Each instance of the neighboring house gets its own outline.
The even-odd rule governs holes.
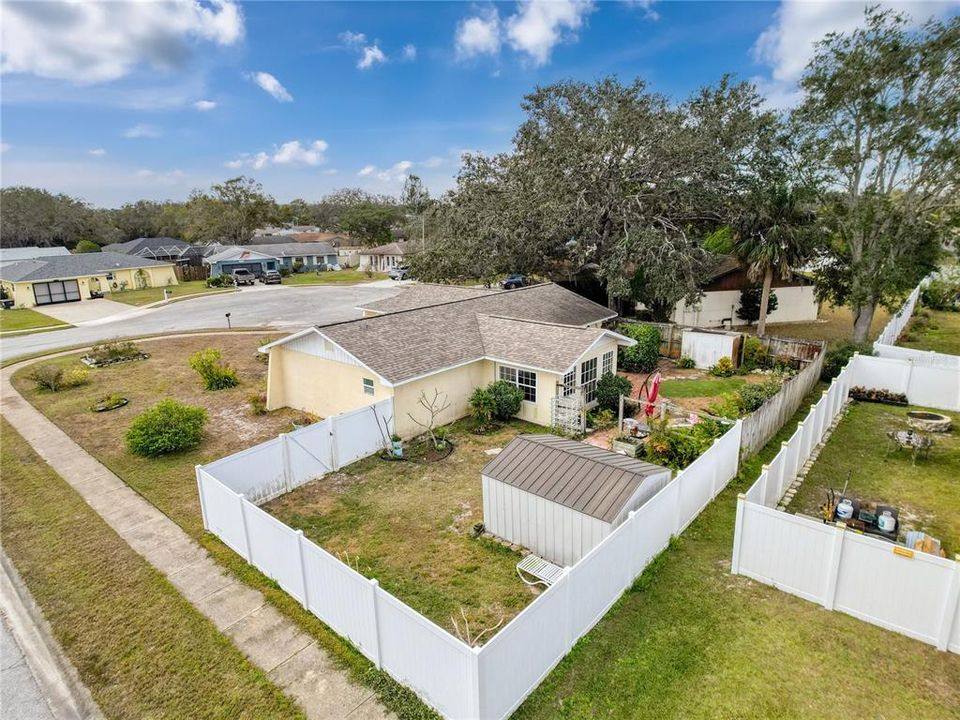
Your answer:
[[[154,260],[111,252],[99,252],[73,255],[57,255],[4,263],[0,267],[0,283],[17,308],[86,300],[108,293],[129,289],[178,285],[173,263]]]
[[[54,246],[46,247],[30,246],[28,247],[22,247],[0,248],[0,264],[4,264],[17,261],[44,257],[70,255],[69,249],[62,246]]]
[[[627,518],[629,513],[638,509],[670,482],[672,472],[667,468],[618,454],[592,445],[551,435],[522,434],[516,437],[482,469],[483,521],[486,530],[511,543],[524,546],[543,558],[560,566],[573,566]]]
[[[423,394],[430,401],[438,390],[447,408],[436,417],[437,424],[446,424],[469,413],[469,398],[474,389],[500,378],[521,388],[524,398],[518,417],[542,425],[553,425],[555,414],[577,403],[578,409],[595,405],[596,382],[603,372],[616,372],[617,347],[635,344],[630,339],[599,326],[617,315],[610,310],[549,282],[511,291],[491,292],[455,300],[438,292],[438,301],[431,301],[427,293],[420,296],[421,306],[393,311],[378,302],[364,309],[383,313],[357,320],[306,329],[262,347],[269,355],[267,402],[269,409],[287,406],[326,417],[392,397],[395,431],[404,438],[423,433],[426,414],[419,401]]]
[[[297,263],[302,264],[304,270],[314,270],[322,266],[329,266],[337,264],[337,251],[331,244],[323,242],[313,243],[284,242],[268,244],[255,244],[239,246],[222,246],[218,251],[204,258],[203,262],[210,265],[212,278],[224,273],[228,274],[239,268],[245,268],[258,275],[268,270],[293,269]]]
[[[758,286],[758,283],[750,280],[744,267],[732,256],[726,256],[701,288],[704,294],[697,306],[689,306],[682,300],[676,304],[671,320],[677,324],[699,327],[719,327],[745,324],[737,315],[740,304],[740,292],[744,289]],[[813,281],[795,273],[785,280],[775,272],[772,285],[778,299],[778,308],[767,316],[768,323],[796,322],[810,322],[818,317],[819,305],[815,297]]]
[[[408,260],[408,256],[414,252],[415,246],[414,241],[397,241],[376,247],[360,249],[358,261],[360,269],[371,269],[378,272],[385,272],[394,267],[405,265]]]
[[[106,245],[102,250],[152,259],[165,262],[173,262],[179,265],[200,266],[204,255],[204,247],[193,245],[182,240],[166,237],[144,237],[121,243]]]

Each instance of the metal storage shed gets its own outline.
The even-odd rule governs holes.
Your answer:
[[[543,558],[560,565],[572,566],[595,546],[626,518],[629,512],[640,507],[671,480],[671,471],[667,468],[620,455],[591,445],[550,435],[531,434],[517,436],[481,471],[483,488],[484,524],[488,531],[510,542],[524,546]]]

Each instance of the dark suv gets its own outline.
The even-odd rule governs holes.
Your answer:
[[[512,274],[502,280],[500,284],[501,288],[507,290],[523,287],[526,285],[525,278],[522,274]]]
[[[261,279],[264,284],[281,284],[282,279],[280,273],[276,270],[267,270],[262,274]]]

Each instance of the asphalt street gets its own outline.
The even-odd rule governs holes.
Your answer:
[[[0,360],[4,361],[21,356],[113,338],[227,327],[226,313],[230,312],[230,322],[233,328],[270,327],[294,330],[309,326],[359,318],[362,314],[355,308],[360,304],[391,296],[398,292],[396,285],[379,284],[373,285],[341,286],[269,287],[258,286],[238,292],[196,298],[154,308],[131,312],[113,320],[106,320],[67,329],[9,337],[0,340]]]

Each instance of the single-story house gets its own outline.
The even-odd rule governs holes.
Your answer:
[[[271,409],[287,406],[326,417],[392,397],[395,430],[404,439],[424,432],[425,412],[419,402],[423,394],[431,401],[436,390],[448,406],[435,420],[442,425],[469,414],[469,398],[474,389],[499,379],[515,384],[525,395],[518,417],[550,427],[559,408],[578,402],[582,408],[594,406],[597,380],[605,372],[616,372],[617,347],[634,345],[633,340],[601,327],[602,323],[617,316],[608,309],[549,282],[517,289],[452,300],[442,294],[438,302],[421,295],[422,306],[393,311],[380,307],[381,314],[356,320],[309,328],[261,347],[269,355],[267,406]]]
[[[749,279],[746,268],[733,256],[725,256],[702,287],[703,295],[698,304],[689,306],[682,299],[675,307],[671,320],[678,324],[699,327],[720,327],[745,324],[737,315],[740,304],[740,294],[743,289],[754,287],[759,284]],[[817,319],[819,308],[815,295],[813,281],[794,272],[786,281],[775,272],[772,285],[778,300],[777,309],[768,315],[767,321],[771,323],[796,322],[809,322]]]
[[[639,508],[671,481],[670,469],[615,453],[592,445],[551,435],[526,434],[517,436],[481,470],[484,526],[487,531],[511,543],[524,546],[543,558],[558,565],[573,566],[627,518],[629,513]]]
[[[0,248],[0,264],[44,257],[70,255],[69,250],[63,246],[52,246],[46,247],[29,246],[25,247],[12,247]]]
[[[102,250],[168,262],[173,262],[182,266],[200,266],[204,255],[204,248],[174,238],[164,237],[143,237],[121,243],[116,243],[105,246]]]
[[[447,303],[455,301],[487,296],[493,293],[505,292],[497,288],[482,288],[434,283],[418,283],[412,285],[404,286],[398,294],[381,300],[369,302],[356,308],[362,312],[364,317],[369,317]]]
[[[359,252],[358,266],[362,269],[371,269],[378,272],[385,272],[394,267],[405,265],[408,261],[409,257],[415,250],[415,243],[411,241],[398,241],[379,246],[370,248],[362,248]]]
[[[122,290],[178,285],[173,263],[110,252],[48,256],[0,264],[0,281],[9,298],[13,299],[16,308],[86,300]]]
[[[239,268],[245,268],[258,275],[268,270],[279,270],[283,268],[293,270],[295,266],[302,266],[304,270],[314,270],[322,266],[331,266],[337,264],[337,250],[329,243],[324,242],[312,243],[284,242],[268,244],[254,244],[239,246],[224,246],[219,251],[204,258],[203,262],[210,266],[212,278],[224,273],[230,273]]]

